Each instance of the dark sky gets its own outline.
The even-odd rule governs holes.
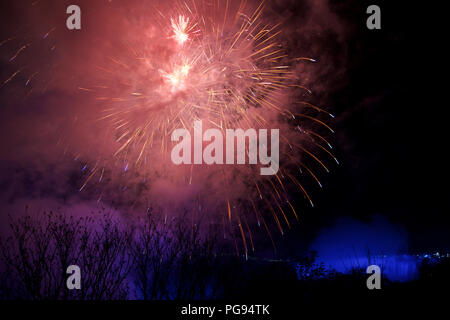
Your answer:
[[[372,31],[356,26],[348,45],[350,63],[347,73],[349,77],[348,86],[335,94],[331,100],[339,115],[336,129],[340,154],[345,160],[329,181],[328,189],[319,202],[323,213],[314,217],[349,215],[359,219],[365,219],[374,214],[380,214],[405,227],[409,231],[411,249],[417,251],[439,249],[448,250],[450,245],[447,155],[447,111],[445,99],[445,77],[441,77],[446,67],[445,55],[440,46],[442,32],[439,8],[415,5],[397,2],[378,2],[382,9],[383,19],[382,30]],[[362,11],[367,2],[361,1],[359,6],[351,1],[339,11],[349,24],[357,25],[363,18]]]
[[[317,103],[324,106],[336,116],[331,124],[335,130],[334,141],[336,155],[340,162],[329,175],[322,179],[323,189],[312,192],[316,208],[305,210],[304,221],[281,241],[285,244],[310,241],[321,228],[332,225],[339,217],[350,217],[356,220],[369,221],[375,215],[385,216],[392,224],[404,227],[409,234],[410,250],[450,250],[450,227],[448,191],[447,121],[446,54],[437,48],[446,38],[438,24],[442,21],[438,17],[442,9],[417,7],[406,1],[315,1],[282,0],[267,2],[274,14],[285,18],[285,39],[290,45],[290,51],[299,51],[317,58],[318,66],[310,76]],[[39,203],[40,208],[63,201],[82,208],[87,200],[81,195],[71,196],[79,182],[72,167],[64,166],[60,169],[53,164],[64,162],[52,142],[45,144],[47,137],[58,135],[66,110],[76,103],[72,84],[80,74],[69,76],[60,72],[61,64],[71,64],[70,70],[75,70],[81,61],[95,59],[98,53],[91,53],[82,32],[75,40],[67,40],[68,31],[63,28],[54,31],[57,44],[66,48],[63,54],[57,53],[55,59],[39,56],[51,43],[41,45],[30,54],[25,52],[21,65],[26,66],[45,61],[48,72],[56,76],[51,84],[52,90],[28,100],[22,100],[23,93],[14,84],[0,85],[0,127],[1,187],[4,216],[14,202],[19,208],[32,199]],[[25,44],[34,40],[34,35],[50,30],[53,23],[64,23],[66,2],[60,0],[56,6],[44,2],[37,17],[30,1],[4,1],[0,14],[0,42],[11,37],[20,37]],[[382,30],[368,30],[365,25],[367,16],[365,12],[368,4],[378,4],[382,11]],[[1,82],[5,81],[15,69],[11,66],[9,49],[2,45],[0,49],[1,65]],[[92,5],[96,10],[87,10],[85,32],[102,33],[96,29],[96,14],[102,12],[101,5]],[[51,178],[55,170],[66,177],[65,182]],[[74,46],[83,42],[84,49],[78,52]],[[73,100],[69,103],[62,102],[68,97]]]

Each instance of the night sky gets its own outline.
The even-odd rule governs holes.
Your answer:
[[[332,226],[343,217],[369,225],[375,216],[385,217],[386,229],[382,224],[378,231],[380,239],[388,237],[383,231],[397,232],[407,241],[407,250],[413,252],[450,251],[450,228],[448,192],[447,88],[444,73],[447,56],[436,47],[446,38],[434,24],[440,21],[436,16],[439,8],[427,9],[392,1],[313,1],[281,0],[267,2],[267,19],[283,19],[282,43],[287,44],[288,54],[314,57],[318,61],[299,70],[313,93],[311,100],[336,116],[330,123],[336,133],[330,136],[339,165],[331,166],[330,174],[320,176],[323,189],[312,188],[311,194],[316,208],[310,208],[303,202],[294,200],[302,214],[302,219],[283,237],[278,239],[279,253],[289,257],[307,249],[321,231]],[[15,38],[0,47],[0,223],[6,224],[8,214],[19,216],[27,205],[34,211],[61,209],[70,213],[96,210],[97,185],[84,192],[78,191],[83,181],[80,171],[84,163],[62,155],[65,145],[58,144],[59,138],[67,139],[74,155],[79,151],[86,158],[97,151],[94,141],[101,131],[91,123],[89,96],[76,88],[92,81],[92,67],[111,49],[111,42],[99,43],[95,39],[120,37],[119,28],[140,11],[138,1],[130,1],[129,7],[118,1],[88,1],[78,1],[82,11],[83,26],[81,31],[70,31],[65,28],[66,8],[72,1],[19,1],[3,1],[0,10],[0,41]],[[129,214],[128,200],[120,192],[108,189],[105,204],[119,214]],[[366,29],[366,9],[369,4],[379,4],[382,12],[382,30]],[[158,189],[150,196],[170,204],[190,195],[167,192],[172,188],[159,182],[152,190]],[[23,86],[34,70],[40,70],[32,84],[33,92]],[[21,44],[34,43],[11,61],[12,57]],[[86,120],[81,126],[72,126],[71,121],[78,116]],[[211,201],[215,200],[220,186],[212,185]],[[21,72],[9,82],[4,82],[21,67]],[[130,20],[134,29],[140,22]],[[41,37],[57,26],[46,38]],[[119,19],[124,12],[128,18]]]

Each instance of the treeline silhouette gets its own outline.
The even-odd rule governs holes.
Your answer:
[[[233,254],[234,250],[224,245],[228,241],[220,241],[218,230],[201,228],[185,216],[168,220],[149,214],[132,223],[125,223],[106,214],[101,216],[75,217],[51,212],[36,215],[10,219],[9,234],[0,237],[0,300],[116,300],[133,299],[156,300],[207,300],[252,299],[260,302],[278,300],[298,302],[305,306],[311,301],[330,299],[350,301],[389,297],[416,297],[423,291],[436,292],[450,283],[448,274],[450,259],[443,260],[439,265],[422,264],[418,280],[407,283],[393,283],[383,277],[382,290],[368,290],[366,286],[366,275],[363,269],[349,274],[342,274],[325,268],[320,264],[315,264],[315,255],[307,255],[295,263],[251,257],[247,259]],[[81,270],[81,290],[68,290],[66,283],[69,276],[66,272],[69,265],[78,265]]]
[[[0,237],[0,299],[49,300],[105,300],[128,299],[165,300],[220,299],[233,297],[248,275],[241,268],[242,258],[236,256],[219,244],[217,230],[205,230],[184,216],[169,221],[149,214],[133,223],[123,223],[105,214],[100,217],[75,217],[52,212],[19,218],[10,218],[10,235]],[[70,265],[78,265],[81,270],[81,290],[68,290],[66,283],[67,279],[70,275],[65,272]]]

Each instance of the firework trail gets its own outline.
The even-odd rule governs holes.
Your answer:
[[[57,64],[48,59],[48,63],[43,65],[39,65],[34,62],[34,58],[33,51],[37,51],[50,58],[54,53],[56,46],[54,35],[56,27],[47,25],[43,26],[37,30],[37,34],[31,35],[26,30],[31,26],[25,25],[10,36],[5,39],[0,41],[0,50],[6,55],[5,57],[8,63],[8,68],[4,70],[6,77],[0,82],[0,86],[4,88],[12,82],[19,82],[26,91],[22,98],[26,98],[34,92],[44,93],[47,90],[53,79],[40,76],[43,71],[48,72],[58,68]]]

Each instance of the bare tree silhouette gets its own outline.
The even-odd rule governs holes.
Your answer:
[[[212,282],[212,277],[214,273],[214,252],[217,243],[214,232],[209,232],[202,236],[200,225],[186,224],[186,217],[184,216],[174,219],[168,222],[160,223],[149,213],[135,234],[132,251],[135,263],[135,274],[134,281],[143,299],[203,299],[211,297],[212,291],[207,289]]]
[[[90,218],[77,218],[58,215],[51,212],[34,218],[29,216],[15,220],[10,223],[12,234],[8,237],[0,241],[1,256],[3,261],[2,266],[2,293],[8,298],[16,298],[36,300],[47,299],[121,299],[127,297],[127,285],[126,278],[131,269],[132,259],[127,253],[131,238],[131,232],[121,230],[117,224],[111,222],[105,217],[100,221],[95,222]],[[71,264],[79,265],[82,271],[82,290],[68,290],[66,286],[67,268]]]
[[[51,212],[22,218],[10,219],[10,235],[0,239],[0,294],[2,299],[53,300],[91,300],[114,299],[177,300],[210,299],[230,297],[245,276],[240,267],[240,258],[224,254],[217,238],[218,233],[215,229],[202,228],[185,215],[168,220],[162,219],[161,215],[149,213],[134,223],[128,222],[119,222],[108,215],[79,218]],[[78,265],[81,270],[81,290],[68,290],[66,283],[68,276],[65,271],[69,265]]]

